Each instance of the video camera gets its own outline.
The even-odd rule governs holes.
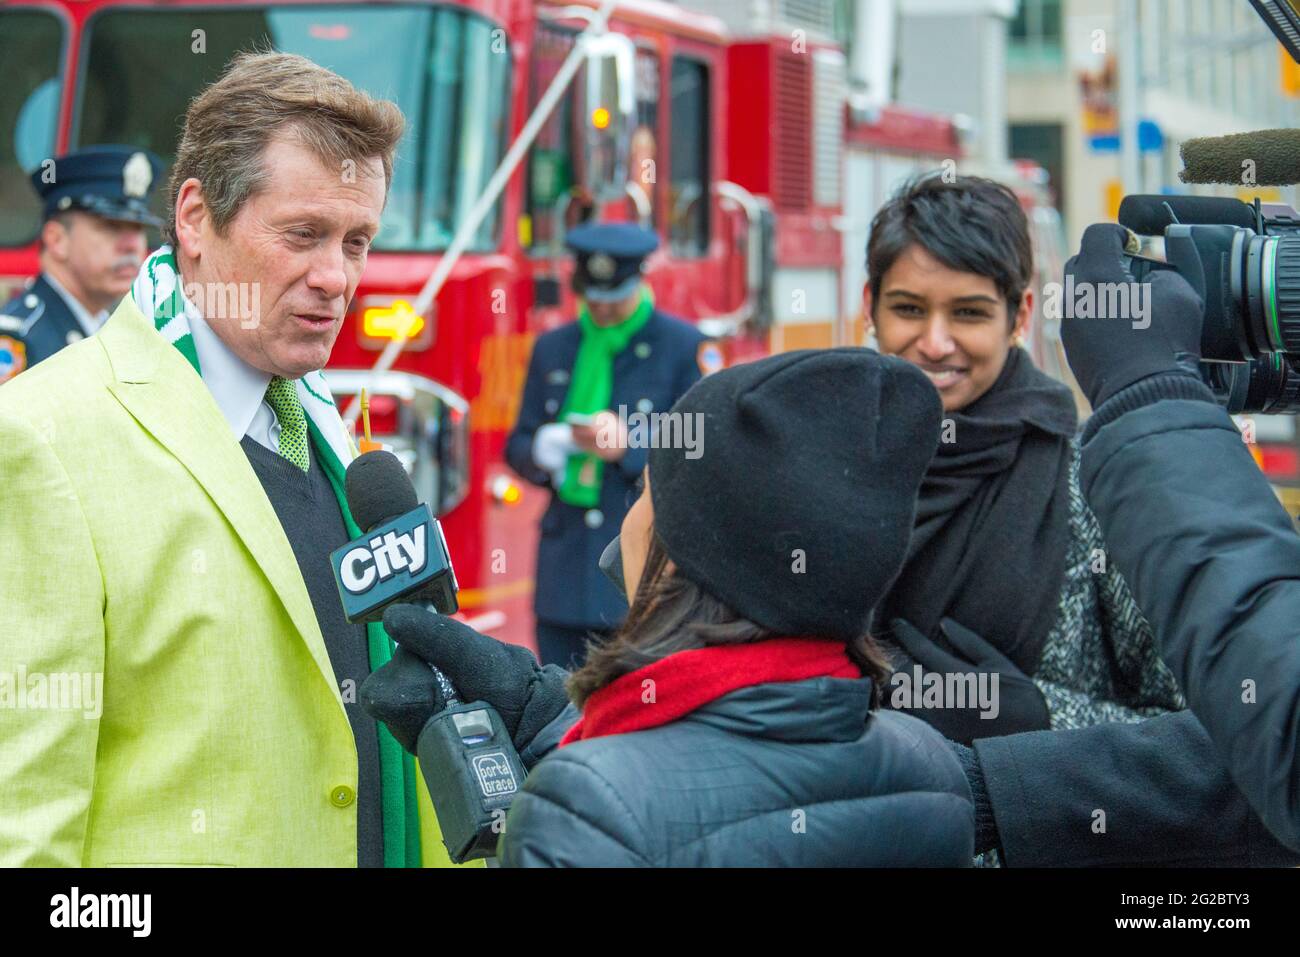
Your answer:
[[[1300,213],[1282,204],[1245,203],[1231,198],[1188,196],[1135,195],[1124,198],[1119,211],[1119,222],[1139,235],[1164,237],[1164,261],[1135,255],[1129,259],[1130,270],[1139,283],[1157,269],[1173,269],[1196,290],[1204,304],[1201,376],[1230,413],[1300,414]]]
[[[1130,270],[1139,283],[1157,269],[1174,269],[1196,290],[1204,304],[1201,375],[1223,406],[1231,413],[1300,414],[1300,215],[1290,206],[1202,196],[1130,195],[1121,202],[1118,222],[1140,236],[1163,236],[1165,253],[1163,261],[1135,255],[1129,261]],[[1244,185],[1290,185],[1300,182],[1300,130],[1281,129],[1190,139],[1180,147],[1184,168],[1179,177],[1185,183]],[[1300,2],[1296,0],[1251,0],[1252,6],[1294,61],[1300,64]]]

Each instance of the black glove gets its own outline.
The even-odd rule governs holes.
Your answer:
[[[444,710],[447,705],[429,666],[434,665],[449,679],[464,703],[483,701],[496,708],[518,751],[524,752],[536,734],[570,703],[564,685],[568,673],[556,666],[540,667],[530,651],[484,636],[458,621],[406,603],[389,606],[383,617],[384,629],[399,646],[392,660],[368,677],[360,688],[359,701],[368,714],[385,724],[406,750],[414,754],[420,732],[430,718]]]
[[[976,739],[1050,728],[1050,717],[1044,697],[1035,684],[1008,659],[982,638],[949,618],[943,618],[940,624],[941,633],[958,654],[951,654],[923,635],[906,620],[895,619],[892,626],[894,638],[913,661],[895,670],[908,676],[909,683],[914,680],[913,662],[923,669],[923,682],[926,674],[937,674],[941,680],[948,674],[976,674],[976,688],[985,687],[992,689],[992,676],[997,675],[996,717],[982,717],[978,700],[969,702],[966,708],[944,707],[897,708],[925,721],[948,738],[968,745]],[[888,703],[899,685],[891,681],[891,689],[883,696]]]
[[[1076,300],[1089,286],[1094,294],[1093,318],[1075,317],[1073,308],[1062,304],[1061,336],[1071,370],[1094,410],[1117,392],[1148,377],[1164,373],[1186,374],[1201,382],[1198,368],[1204,305],[1192,287],[1172,269],[1153,270],[1143,281],[1149,288],[1143,292],[1144,317],[1137,316],[1132,291],[1126,295],[1132,316],[1105,315],[1108,298],[1105,284],[1136,282],[1125,261],[1126,229],[1116,224],[1093,224],[1084,232],[1079,253],[1065,263],[1065,276],[1072,277]]]

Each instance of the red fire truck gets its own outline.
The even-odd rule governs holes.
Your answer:
[[[908,172],[955,155],[951,123],[888,109],[864,123],[847,123],[843,55],[832,42],[792,43],[789,35],[735,37],[715,18],[655,0],[628,0],[598,11],[594,0],[483,0],[376,3],[281,0],[161,0],[5,0],[0,13],[0,294],[8,294],[37,270],[38,205],[25,176],[44,159],[90,143],[123,143],[151,149],[170,164],[186,103],[238,51],[260,45],[300,53],[398,104],[407,118],[383,225],[331,361],[330,384],[344,398],[369,384],[373,430],[406,460],[421,496],[438,511],[451,543],[465,615],[481,629],[508,640],[532,644],[531,598],[536,526],[545,495],[515,479],[502,461],[502,447],[514,418],[532,338],[574,314],[562,241],[566,228],[591,216],[641,221],[659,231],[663,244],[647,266],[658,304],[715,334],[732,362],[776,349],[861,343],[860,302],[844,262],[861,263],[864,216],[844,216],[845,152],[877,169],[877,193]]]

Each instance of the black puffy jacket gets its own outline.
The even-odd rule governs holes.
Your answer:
[[[1138,604],[1153,627],[1163,654],[1220,760],[1270,831],[1284,844],[1300,851],[1300,538],[1225,412],[1208,400],[1170,399],[1108,417],[1114,420],[1090,428],[1082,459],[1084,490],[1104,532],[1109,558],[1128,581]],[[1108,407],[1123,400],[1123,392],[1097,410],[1097,422],[1107,421]]]
[[[973,809],[964,773],[943,738],[924,723],[901,713],[870,711],[871,681],[819,678],[802,681],[764,684],[732,692],[669,724],[646,730],[582,740],[551,752],[534,767],[507,820],[498,851],[503,866],[969,866],[973,851]],[[571,708],[542,734],[552,740],[577,717]]]

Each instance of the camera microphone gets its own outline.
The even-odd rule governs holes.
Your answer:
[[[1192,184],[1224,184],[1240,186],[1276,186],[1300,183],[1300,129],[1270,129],[1213,137],[1190,138],[1181,144],[1180,153],[1184,168],[1179,174],[1181,182]]]
[[[1119,207],[1118,218],[1119,223],[1136,233],[1145,236],[1161,236],[1167,227],[1176,223],[1213,224],[1253,229],[1257,225],[1252,207],[1238,201],[1216,197],[1150,194],[1135,194],[1124,197]]]

